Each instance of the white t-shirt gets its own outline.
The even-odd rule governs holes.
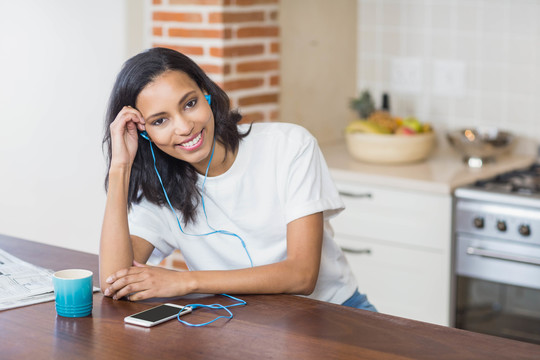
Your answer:
[[[241,140],[236,158],[230,169],[224,174],[206,179],[203,195],[208,224],[205,217],[202,204],[197,208],[196,224],[191,223],[184,227],[181,214],[177,213],[184,232],[180,231],[176,218],[169,207],[160,207],[143,199],[139,204],[133,204],[129,217],[130,233],[149,241],[157,250],[166,255],[179,248],[190,270],[227,270],[251,267],[247,251],[255,267],[285,260],[287,248],[286,237],[287,223],[304,216],[323,211],[325,222],[320,270],[316,287],[310,298],[341,304],[353,294],[358,286],[341,250],[333,239],[328,220],[343,210],[344,205],[330,176],[327,166],[316,141],[305,129],[297,125],[285,123],[254,123],[249,135]],[[246,244],[246,251],[239,238],[219,233],[199,236],[189,236],[211,233],[214,229],[238,234]],[[247,132],[249,125],[239,125],[240,133]],[[200,189],[205,178],[201,174],[197,183]]]

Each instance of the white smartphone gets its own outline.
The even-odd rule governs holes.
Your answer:
[[[151,327],[177,317],[180,311],[184,306],[170,303],[166,303],[146,310],[126,317],[124,318],[124,322],[135,325],[146,327]],[[180,314],[180,316],[191,312],[193,308],[185,307]]]

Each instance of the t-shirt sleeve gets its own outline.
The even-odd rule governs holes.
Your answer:
[[[173,239],[171,232],[161,208],[160,208],[143,200],[138,204],[133,204],[128,215],[128,221],[130,234],[143,238],[154,246],[164,257],[172,253],[174,249],[166,239]]]
[[[302,145],[297,148],[294,156],[290,160],[287,176],[287,184],[285,197],[286,201],[286,206],[285,215],[287,223],[304,216],[323,211],[324,219],[328,220],[335,216],[345,208],[333,181],[322,153],[315,138],[305,130],[303,128],[298,135],[300,135],[300,141],[294,137],[290,140]]]

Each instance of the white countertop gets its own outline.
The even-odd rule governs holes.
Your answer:
[[[480,179],[485,179],[504,172],[527,167],[537,159],[532,155],[510,154],[502,156],[492,163],[485,164],[482,168],[469,168],[455,151],[448,147],[438,147],[428,159],[422,162],[408,164],[390,165],[382,165],[365,163],[354,159],[348,152],[344,143],[320,146],[335,181],[349,181],[369,185],[387,186],[407,190],[411,190],[442,194],[452,194],[455,188],[472,183]]]

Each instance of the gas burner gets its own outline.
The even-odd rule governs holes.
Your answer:
[[[480,180],[475,183],[474,187],[483,189],[488,191],[492,191],[506,193],[515,193],[531,195],[540,193],[540,164],[533,164],[530,168],[508,172],[486,180]]]

